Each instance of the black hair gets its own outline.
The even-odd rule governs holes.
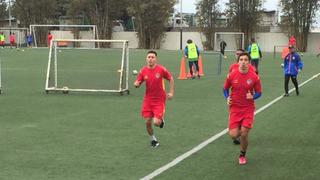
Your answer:
[[[243,56],[247,56],[250,62],[251,60],[251,58],[249,54],[250,53],[245,52],[241,53],[239,56],[238,54],[237,62],[239,62],[240,57]]]
[[[192,43],[192,41],[193,40],[189,39],[187,41],[188,44]]]
[[[150,50],[146,53],[149,54],[150,53],[155,54],[156,58],[157,56],[157,52],[153,50]]]

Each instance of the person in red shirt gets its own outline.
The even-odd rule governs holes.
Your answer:
[[[229,106],[229,124],[228,126],[229,130],[229,134],[232,139],[236,139],[240,136],[240,149],[239,164],[241,165],[246,164],[246,160],[245,156],[248,145],[248,136],[249,132],[252,127],[254,118],[254,111],[255,109],[254,100],[261,96],[261,85],[259,77],[255,72],[249,70],[248,66],[250,62],[250,55],[247,53],[243,53],[239,55],[238,60],[239,67],[237,71],[229,73],[224,83],[223,92]],[[229,90],[231,87],[231,92],[229,95]]]
[[[288,45],[291,46],[296,46],[296,40],[294,36],[292,34],[289,39],[289,41]]]
[[[147,66],[145,66],[140,70],[134,83],[135,87],[139,88],[144,81],[146,86],[145,94],[143,100],[141,111],[141,114],[145,121],[147,132],[151,138],[151,147],[155,147],[159,146],[159,143],[155,136],[153,132],[152,123],[156,126],[163,128],[164,126],[164,115],[166,98],[166,94],[164,84],[164,79],[169,80],[169,92],[167,95],[168,99],[172,99],[174,92],[174,83],[173,78],[168,70],[162,66],[157,63],[157,52],[150,50],[152,51],[148,51],[146,58]]]
[[[12,46],[15,46],[15,33],[11,33],[10,31],[9,40],[10,44],[10,48],[12,48]]]
[[[236,53],[235,51],[235,56],[236,58],[235,63],[234,63],[229,66],[229,71],[227,72],[231,73],[233,71],[237,71],[239,67],[238,61],[238,57],[240,54],[246,52],[242,49],[237,49]],[[253,71],[256,72],[255,67],[250,64],[248,65],[249,71]]]
[[[51,33],[49,32],[47,36],[47,42],[49,48],[51,44],[50,44],[53,37]]]

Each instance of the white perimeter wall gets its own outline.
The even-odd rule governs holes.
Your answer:
[[[288,41],[288,37],[283,33],[256,33],[255,37],[257,42],[260,46],[263,52],[273,52],[275,45],[287,45]],[[180,50],[180,32],[167,32],[163,40],[161,45],[161,49],[172,50]],[[112,35],[112,39],[117,40],[129,40],[129,48],[138,48],[138,39],[135,32],[114,32]],[[183,49],[186,45],[186,41],[191,38],[198,46],[202,51],[203,49],[202,41],[203,43],[206,39],[202,33],[196,32],[183,32],[183,39],[182,43]],[[308,45],[307,52],[320,52],[320,33],[310,33],[308,39]],[[58,32],[52,32],[56,37],[67,38],[71,38],[72,34],[71,32],[64,32],[62,35]],[[82,34],[82,36],[89,38],[89,34]],[[281,48],[276,49],[281,51]]]

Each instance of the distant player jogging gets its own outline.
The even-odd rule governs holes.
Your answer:
[[[146,86],[145,94],[143,100],[141,111],[141,116],[145,119],[145,123],[147,132],[151,139],[151,147],[156,147],[160,145],[153,131],[152,124],[161,128],[163,128],[165,123],[164,118],[165,105],[166,101],[166,96],[168,99],[172,99],[174,94],[174,83],[173,78],[168,70],[162,66],[157,63],[157,52],[150,50],[152,51],[148,51],[146,59],[147,65],[140,70],[134,83],[134,87],[140,87],[143,82],[145,82]],[[164,88],[164,78],[169,82],[169,92],[167,96]]]
[[[229,123],[228,127],[229,131],[229,134],[232,139],[236,139],[240,137],[240,147],[239,164],[242,165],[247,164],[246,155],[248,144],[248,138],[250,130],[253,126],[255,105],[254,104],[254,100],[258,99],[262,95],[261,89],[261,85],[260,80],[258,76],[255,72],[249,71],[248,66],[250,62],[250,58],[248,53],[241,53],[238,58],[238,62],[239,66],[238,71],[234,71],[231,73],[229,73],[225,81],[223,89],[224,96],[227,100],[227,104],[229,107]],[[231,93],[228,92],[231,87]]]

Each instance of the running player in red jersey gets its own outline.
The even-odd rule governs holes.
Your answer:
[[[228,75],[225,81],[223,89],[224,95],[226,99],[229,106],[229,136],[233,139],[240,137],[240,149],[239,164],[246,164],[246,159],[245,157],[248,145],[248,136],[249,132],[252,127],[253,123],[255,106],[253,101],[261,96],[261,85],[260,80],[258,76],[255,72],[249,70],[248,66],[250,62],[250,57],[248,53],[243,53],[239,55],[238,60],[239,67],[237,71],[234,71],[229,74]],[[229,90],[231,87],[231,94],[229,94]]]
[[[230,65],[229,68],[229,73],[231,73],[233,71],[237,71],[239,67],[238,61],[238,57],[241,53],[246,52],[242,49],[237,49],[236,54],[235,52],[236,62]],[[248,65],[249,71],[254,71],[255,73],[255,68],[250,64]]]
[[[166,98],[166,94],[164,84],[164,79],[169,80],[169,92],[167,95],[168,99],[172,99],[174,92],[174,83],[173,78],[168,70],[162,66],[157,63],[157,53],[154,51],[148,51],[146,59],[147,65],[140,70],[134,83],[134,87],[139,87],[144,81],[146,85],[146,89],[144,97],[141,110],[141,114],[145,121],[147,132],[151,138],[151,147],[156,147],[160,145],[154,134],[152,126],[152,120],[154,125],[163,128],[164,124],[164,115]]]

